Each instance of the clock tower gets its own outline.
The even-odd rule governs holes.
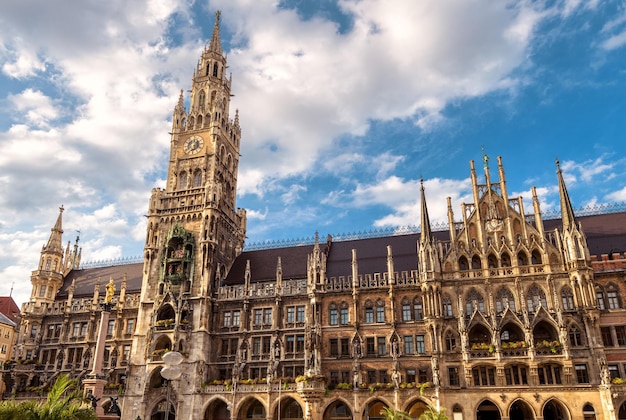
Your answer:
[[[165,188],[155,188],[152,192],[148,209],[141,298],[129,370],[129,393],[126,397],[133,404],[143,404],[142,394],[149,391],[161,377],[153,367],[160,365],[160,356],[167,351],[176,350],[186,355],[182,367],[191,383],[200,383],[202,374],[215,352],[209,333],[218,310],[216,300],[218,288],[243,248],[246,228],[246,212],[236,207],[236,193],[241,133],[238,113],[231,119],[229,113],[232,77],[226,75],[227,63],[221,45],[218,11],[210,44],[205,47],[193,73],[188,111],[184,104],[182,91],[173,112],[169,160]]]

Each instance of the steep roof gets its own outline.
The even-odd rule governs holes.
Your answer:
[[[327,266],[327,277],[351,276],[352,272],[352,249],[356,249],[356,254],[359,274],[383,273],[387,271],[387,245],[391,245],[395,272],[417,270],[417,245],[420,235],[416,233],[412,234],[332,242],[328,251]],[[246,262],[250,259],[251,282],[269,281],[276,278],[276,265],[278,257],[282,259],[283,279],[296,278],[306,278],[307,256],[313,252],[313,245],[246,251],[238,256],[225,281],[226,285],[243,284]],[[576,217],[576,220],[580,222],[587,237],[590,255],[598,255],[614,252],[626,253],[626,212]],[[561,219],[544,220],[544,226],[546,231],[561,227]],[[449,241],[449,231],[432,231],[437,240]],[[322,250],[326,251],[327,244],[321,244]]]
[[[20,311],[19,307],[11,296],[0,296],[0,312],[6,316],[10,319],[15,320],[18,315],[19,315]]]
[[[327,277],[351,276],[352,272],[352,249],[356,249],[357,262],[359,275],[387,272],[387,246],[391,245],[395,272],[417,270],[417,244],[419,240],[419,233],[409,234],[331,242],[329,250],[327,242],[319,244],[323,252],[327,252]],[[246,263],[250,260],[251,282],[271,281],[275,279],[278,258],[280,257],[283,279],[301,279],[307,276],[307,258],[313,251],[313,245],[301,245],[282,248],[246,251],[237,257],[224,282],[225,285],[243,284],[245,275]],[[67,297],[69,288],[75,279],[75,297],[93,296],[95,286],[99,277],[102,290],[109,279],[113,278],[119,291],[124,274],[127,278],[127,292],[132,293],[141,292],[143,263],[136,263],[116,266],[72,270],[66,277],[58,295],[60,298]],[[626,253],[626,212],[585,216],[580,216],[575,219],[581,224],[587,238],[590,254],[598,256],[615,252]],[[544,220],[544,226],[546,231],[561,227],[561,219]],[[436,231],[431,233],[440,241],[449,241],[449,231]],[[6,304],[6,297],[0,297],[0,312]],[[19,310],[13,301],[14,308]]]
[[[16,323],[8,317],[2,313],[0,313],[0,324],[7,325],[8,325],[11,327],[15,327]]]
[[[131,264],[75,270],[70,271],[64,280],[64,283],[57,295],[58,298],[67,297],[73,281],[75,281],[75,286],[74,297],[89,297],[93,295],[96,284],[100,278],[101,293],[104,293],[104,287],[108,282],[112,277],[119,292],[124,276],[127,278],[126,293],[133,293],[140,292],[142,283],[142,273],[143,263],[135,263]]]

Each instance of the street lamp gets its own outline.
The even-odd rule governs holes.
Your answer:
[[[183,355],[179,352],[175,351],[171,351],[164,354],[162,358],[163,362],[165,366],[160,373],[162,377],[168,381],[166,399],[166,403],[165,420],[169,420],[171,385],[171,381],[179,378],[182,373],[181,369],[179,365],[183,360]]]

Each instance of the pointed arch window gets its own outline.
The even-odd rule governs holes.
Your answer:
[[[459,269],[463,271],[465,271],[469,269],[469,266],[467,258],[465,256],[461,256],[459,259]]]
[[[484,299],[482,295],[473,288],[468,294],[465,301],[466,307],[466,315],[472,315],[475,309],[481,312],[481,313],[485,313]]]
[[[194,172],[193,181],[193,186],[194,188],[202,186],[202,172],[201,170],[197,170]]]
[[[204,108],[206,101],[206,95],[204,91],[203,90],[199,92],[198,105],[201,109]],[[200,124],[200,121],[199,122]]]
[[[513,295],[511,291],[507,287],[503,287],[499,289],[499,290],[496,296],[496,310],[498,314],[504,312],[508,307],[511,311],[515,312],[515,303]]]
[[[535,265],[542,264],[542,260],[540,252],[537,250],[533,250],[531,256],[531,260],[533,265]]]
[[[489,254],[488,259],[488,268],[496,268],[498,267],[498,263],[497,259],[494,254]]]
[[[181,189],[185,189],[187,185],[187,181],[188,175],[187,177],[187,172],[183,171],[182,171],[179,176],[179,181],[178,188]]]
[[[597,289],[596,287],[596,293],[597,303],[598,309],[602,310],[606,310],[606,304],[604,292],[599,286]]]
[[[527,304],[527,308],[529,312],[535,312],[541,307],[547,308],[547,303],[546,299],[545,294],[542,289],[540,289],[537,285],[533,285],[528,291],[526,296]]]
[[[518,265],[520,266],[524,266],[528,265],[528,258],[524,251],[520,251],[518,254]]]
[[[582,338],[581,330],[575,325],[571,325],[568,331],[568,332],[570,344],[572,347],[576,347],[583,346],[584,344]]]
[[[413,306],[414,320],[422,320],[423,318],[423,308],[422,297],[418,296],[414,298],[413,302]]]
[[[442,298],[442,313],[444,317],[453,317],[452,302],[450,297],[446,295]]]
[[[345,325],[349,324],[349,308],[347,303],[346,302],[342,302],[340,308],[340,320],[339,320],[341,325]]]
[[[334,302],[329,305],[329,324],[332,325],[338,325],[338,311],[337,306]]]
[[[572,289],[567,286],[562,289],[561,294],[561,298],[562,302],[563,310],[567,311],[571,311],[574,310],[574,302]]]
[[[501,266],[504,267],[511,267],[511,259],[508,253],[504,252],[501,256]]]
[[[480,258],[478,255],[474,255],[472,258],[472,269],[481,269],[482,267]]]
[[[607,301],[609,309],[619,309],[621,306],[619,298],[619,294],[617,288],[612,284],[610,284],[607,289]]]
[[[218,64],[216,63],[214,63],[213,68],[213,76],[216,77],[218,76]]]
[[[445,337],[445,341],[446,351],[453,351],[457,349],[457,343],[456,334],[455,334],[450,330],[446,332]]]
[[[383,301],[382,300],[378,300],[376,304],[376,322],[379,323],[384,323],[385,321],[385,306]]]
[[[368,299],[365,303],[365,323],[373,323],[374,321],[374,307],[373,303],[369,300]]]

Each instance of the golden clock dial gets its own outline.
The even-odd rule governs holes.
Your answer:
[[[184,144],[183,149],[186,154],[192,154],[197,152],[203,147],[204,143],[203,138],[197,135],[193,136],[186,140]]]

